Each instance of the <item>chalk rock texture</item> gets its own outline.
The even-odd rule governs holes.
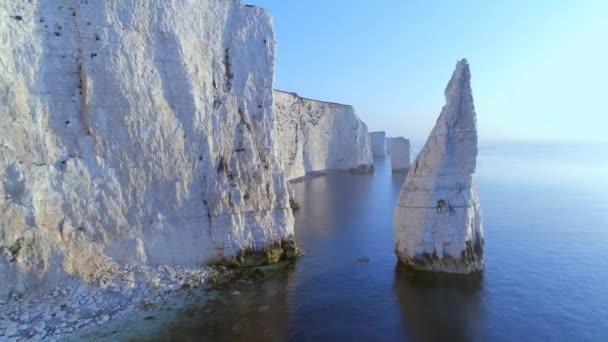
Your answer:
[[[288,179],[294,179],[304,176],[308,173],[340,170],[373,171],[373,159],[370,139],[366,125],[360,120],[352,106],[303,98],[294,93],[285,92],[276,90],[274,94],[275,106],[275,115],[277,123],[277,145],[279,156]]]
[[[408,169],[410,165],[411,161],[411,147],[409,139],[406,139],[402,137],[397,137],[388,139],[387,140],[387,144],[390,140],[391,148],[391,165],[392,171],[404,171]]]
[[[293,221],[285,177],[276,154],[273,108],[273,70],[276,50],[271,16],[263,10],[231,0],[75,1],[0,1],[0,111],[0,295],[52,283],[69,273],[87,279],[110,274],[114,264],[168,264],[191,265],[218,260],[242,263],[272,261],[293,245]]]
[[[386,139],[386,151],[387,155],[390,155],[392,150],[392,141],[396,138],[388,137]]]
[[[458,62],[451,79],[445,90],[446,103],[426,143],[407,174],[394,214],[394,223],[396,236],[395,251],[401,262],[415,269],[453,273],[469,273],[482,269],[484,265],[483,250],[484,243],[480,205],[473,180],[473,174],[476,168],[477,144],[476,116],[470,82],[469,64],[465,59]]]
[[[371,132],[370,135],[372,147],[372,150],[373,156],[384,157],[386,156],[387,152],[386,140],[386,136],[385,132],[381,131],[377,132]]]

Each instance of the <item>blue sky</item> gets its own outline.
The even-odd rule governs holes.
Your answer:
[[[389,136],[404,136],[419,140],[425,139],[443,105],[443,90],[458,59],[466,57],[471,65],[473,90],[477,109],[480,137],[484,140],[608,140],[608,1],[596,0],[481,1],[335,0],[245,0],[272,12],[277,40],[276,88],[296,92],[303,96],[354,105],[370,130],[385,130]]]

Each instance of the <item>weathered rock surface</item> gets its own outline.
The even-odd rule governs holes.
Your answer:
[[[274,94],[275,106],[275,115],[277,123],[277,145],[279,156],[288,179],[303,177],[308,173],[314,172],[338,170],[348,170],[369,171],[373,170],[373,158],[371,150],[371,143],[366,125],[360,120],[352,106],[303,98],[294,93],[285,92],[276,90]]]
[[[167,302],[175,302],[192,295],[191,288],[208,287],[229,271],[221,267],[213,268],[185,267],[165,265],[155,267],[139,265],[118,267],[113,278],[102,278],[91,287],[79,278],[69,277],[46,292],[31,293],[27,296],[12,295],[7,299],[0,299],[0,341],[50,341],[61,340],[76,331],[88,329],[99,329],[110,320],[117,320],[128,315],[131,316],[146,312],[154,308],[160,308]]]
[[[391,150],[390,148],[391,160],[391,165],[392,171],[404,171],[408,169],[410,165],[411,161],[411,147],[409,139],[406,139],[402,137],[393,138],[387,139],[387,144],[390,140]]]
[[[394,216],[394,223],[396,236],[395,251],[401,262],[415,269],[454,273],[469,273],[482,269],[484,265],[483,250],[484,243],[480,205],[472,176],[476,168],[477,144],[476,116],[470,84],[470,74],[468,62],[464,59],[458,63],[445,92],[446,103],[426,143],[409,171],[399,197]]]
[[[68,273],[90,280],[112,274],[115,264],[165,264],[192,265],[221,259],[241,263],[272,261],[284,254],[284,249],[293,247],[293,218],[289,205],[286,180],[278,160],[274,138],[273,96],[274,38],[270,14],[256,7],[241,5],[239,1],[195,1],[173,0],[133,1],[4,1],[0,1],[0,100],[1,106],[0,138],[0,295],[53,283]]]
[[[387,153],[386,139],[386,135],[384,131],[381,131],[377,132],[371,132],[370,135],[372,147],[372,150],[373,156],[381,157],[385,157]]]
[[[392,141],[396,138],[388,137],[386,139],[386,151],[388,155],[390,155],[392,150]]]

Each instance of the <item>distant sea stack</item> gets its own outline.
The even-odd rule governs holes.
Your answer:
[[[476,116],[470,82],[470,72],[468,62],[464,59],[458,62],[455,70],[445,90],[446,103],[427,141],[408,173],[395,210],[394,223],[396,236],[395,249],[397,255],[402,263],[415,269],[430,271],[454,273],[471,273],[482,269],[484,265],[483,252],[484,243],[481,212],[478,197],[473,180],[473,174],[476,168],[477,142]]]
[[[376,157],[385,157],[387,152],[386,141],[386,134],[383,130],[378,132],[371,132],[370,135],[372,147],[373,156]]]
[[[348,105],[303,98],[294,93],[274,90],[274,110],[276,122],[277,144],[278,155],[288,180],[299,178],[309,173],[331,171],[373,171],[373,160],[371,143],[366,124],[361,121],[353,107]]]
[[[409,168],[411,161],[411,147],[409,139],[406,139],[402,137],[393,138],[387,139],[387,143],[390,142],[391,148],[390,152],[391,156],[391,167],[393,172],[400,172],[405,171]]]
[[[395,138],[387,137],[386,140],[386,151],[388,155],[390,155],[392,150],[392,140]]]

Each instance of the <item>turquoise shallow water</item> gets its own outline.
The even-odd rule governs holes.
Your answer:
[[[165,326],[156,326],[161,332],[154,338],[162,340],[258,341],[343,341],[608,341],[608,146],[596,144],[496,144],[481,146],[476,178],[484,214],[486,269],[479,277],[439,277],[411,272],[399,266],[393,252],[392,212],[405,174],[391,174],[389,160],[377,159],[375,174],[329,174],[294,184],[301,208],[296,214],[296,238],[308,254],[263,280],[237,285],[207,305],[194,305],[182,311]]]

